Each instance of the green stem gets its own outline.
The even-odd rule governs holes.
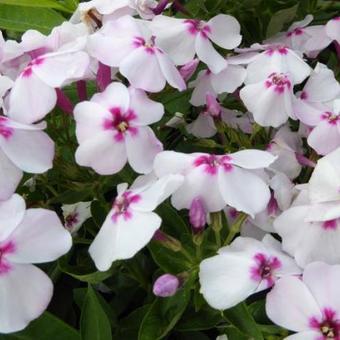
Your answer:
[[[213,230],[215,234],[216,244],[218,247],[218,249],[221,245],[221,237],[220,232],[223,226],[222,222],[222,218],[221,211],[217,212],[215,212],[210,214],[211,220],[211,225]]]
[[[248,215],[244,213],[240,213],[236,220],[231,226],[227,237],[224,243],[224,246],[228,245],[233,239],[238,232],[239,232],[242,225],[248,217]]]

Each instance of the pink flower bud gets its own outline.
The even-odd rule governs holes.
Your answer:
[[[295,153],[295,156],[300,165],[305,166],[307,166],[313,168],[316,166],[316,163],[312,161],[303,155],[304,154]]]
[[[184,80],[187,81],[193,75],[196,70],[199,63],[199,60],[196,58],[182,66],[179,70],[180,73]]]
[[[64,93],[61,89],[57,88],[56,90],[57,98],[57,106],[66,113],[71,114],[73,113],[73,109],[74,107],[71,101],[70,100]]]
[[[211,115],[211,116],[215,117],[219,116],[221,111],[221,107],[215,96],[210,93],[207,93],[206,96],[206,104],[207,110]]]
[[[155,15],[159,15],[160,14],[164,11],[167,6],[169,2],[169,0],[160,0],[157,6],[153,9],[152,10]]]
[[[273,194],[272,194],[267,206],[267,211],[268,215],[275,216],[276,216],[279,211],[278,203]]]
[[[106,88],[111,82],[111,69],[110,67],[99,62],[98,66],[97,77],[97,84],[100,91],[104,91]]]
[[[180,285],[180,280],[175,276],[171,274],[165,274],[161,276],[154,282],[153,289],[154,296],[155,295],[161,297],[167,297],[175,295]]]
[[[190,222],[192,226],[194,233],[198,233],[198,232],[202,231],[206,223],[206,212],[202,201],[200,198],[196,198],[192,201],[189,213]]]

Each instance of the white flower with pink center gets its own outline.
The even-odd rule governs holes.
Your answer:
[[[4,116],[0,116],[0,170],[1,174],[0,179],[0,200],[8,199],[12,195],[20,181],[24,172],[33,173],[43,173],[52,167],[54,155],[54,143],[45,132],[41,131],[47,126],[43,123],[34,125],[29,125],[18,123]]]
[[[340,302],[339,297],[340,269],[340,265],[330,265],[320,262],[315,262],[307,266],[303,273],[302,279],[292,276],[284,277],[277,281],[273,289],[268,294],[266,300],[266,312],[269,318],[276,324],[297,333],[287,337],[286,339],[313,340],[340,340]]]
[[[82,78],[85,74],[89,65],[89,57],[84,51],[79,51],[75,48],[73,51],[69,49],[65,51],[61,51],[53,53],[49,53],[38,57],[29,62],[15,81],[9,96],[9,105],[8,116],[23,123],[30,124],[44,118],[46,114],[53,109],[57,101],[56,89]]]
[[[79,165],[92,167],[97,173],[105,175],[118,173],[128,161],[130,165],[137,173],[151,173],[154,158],[162,149],[162,144],[156,137],[153,131],[148,125],[157,122],[162,118],[164,111],[163,105],[149,99],[144,91],[127,87],[120,83],[115,82],[107,87],[105,91],[94,95],[90,101],[81,102],[75,107],[74,114],[76,122],[76,133],[79,144],[76,154],[76,160]]]
[[[150,241],[156,231],[160,228],[162,220],[157,214],[153,212],[157,206],[170,196],[181,184],[183,180],[182,176],[178,175],[170,175],[157,180],[148,176],[145,178],[138,178],[131,187],[127,190],[127,184],[118,185],[117,190],[118,194],[104,223],[89,249],[90,254],[95,263],[96,267],[101,271],[108,270],[114,261],[122,259],[128,259],[132,257]]]
[[[164,88],[167,82],[173,87],[181,91],[186,88],[186,84],[169,56],[159,47],[155,41],[155,37],[144,22],[133,18],[129,16],[125,16],[116,20],[107,22],[99,31],[89,37],[88,44],[88,49],[90,54],[104,64],[114,67],[118,67],[121,74],[126,77],[132,86],[151,92],[159,92]]]
[[[172,196],[172,203],[176,209],[190,209],[192,201],[196,198],[201,198],[206,212],[214,212],[222,210],[227,204],[235,208],[240,211],[243,211],[253,216],[266,208],[270,198],[270,192],[267,185],[253,170],[267,168],[276,158],[265,151],[253,150],[244,150],[235,153],[224,155],[216,155],[199,153],[189,154],[185,154],[172,151],[166,151],[162,152],[156,156],[154,164],[154,170],[157,176],[161,177],[170,174],[181,174],[185,176],[185,180],[181,186]]]
[[[240,93],[240,97],[247,109],[253,114],[255,122],[262,126],[267,126],[278,127],[286,122],[289,117],[295,119],[292,106],[294,98],[293,87],[289,74],[279,73],[272,73],[264,80],[254,84],[250,84],[241,89]]]
[[[340,16],[337,16],[332,19],[327,23],[325,28],[327,36],[331,39],[335,41],[339,44],[340,44]]]
[[[253,49],[254,51],[260,49],[265,49],[262,53],[258,54],[251,58],[247,68],[247,77],[245,81],[248,84],[256,83],[264,80],[274,73],[284,73],[288,74],[293,84],[298,84],[304,81],[308,77],[311,72],[310,66],[297,54],[294,51],[283,45],[256,45]]]
[[[279,242],[267,234],[262,241],[244,237],[238,237],[228,246],[221,248],[216,256],[203,260],[200,265],[199,278],[201,287],[200,291],[203,295],[205,299],[211,307],[222,310],[230,308],[241,302],[251,295],[272,287],[279,278],[289,275],[299,275],[301,271],[292,258],[282,252]]]
[[[93,202],[79,202],[75,204],[65,204],[61,207],[63,212],[64,220],[64,225],[67,230],[71,232],[71,234],[75,234],[86,220],[91,217],[91,203]]]
[[[296,261],[301,267],[305,267],[309,263],[316,261],[323,261],[332,264],[340,263],[340,251],[338,245],[340,241],[340,216],[339,201],[311,204],[307,202],[295,203],[288,209],[283,212],[274,222],[274,228],[281,237],[283,249],[294,257]]]
[[[206,64],[213,73],[219,73],[227,66],[227,62],[214,48],[212,42],[221,47],[227,49],[232,49],[236,47],[241,43],[242,37],[240,34],[240,25],[234,17],[223,14],[219,14],[206,22],[202,20],[190,19],[181,19],[159,15],[154,18],[151,24],[151,28],[156,38],[156,42],[164,51],[168,53],[177,65],[183,65],[194,59],[195,53],[200,60]]]
[[[0,202],[0,217],[2,225],[0,233],[0,298],[1,302],[0,311],[0,333],[8,333],[18,331],[26,327],[30,321],[40,316],[47,307],[53,294],[53,284],[46,274],[32,263],[36,264],[53,261],[68,252],[72,244],[71,236],[63,227],[55,212],[44,209],[31,209],[25,210],[25,202],[20,196],[15,194],[9,200]]]
[[[236,89],[242,85],[245,79],[246,75],[246,71],[242,66],[236,65],[228,64],[228,66],[218,73],[216,74],[209,69],[203,70],[199,72],[197,77],[194,81],[189,84],[190,87],[194,88],[191,96],[190,103],[195,106],[200,106],[205,104],[205,97],[209,92],[213,95],[217,95],[223,93],[232,93],[236,91]]]

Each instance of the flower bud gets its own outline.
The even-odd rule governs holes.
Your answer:
[[[206,98],[206,104],[207,110],[210,114],[210,115],[214,117],[218,117],[220,115],[221,111],[221,107],[215,96],[210,93],[207,93]]]
[[[306,157],[302,154],[296,152],[295,155],[296,158],[300,165],[309,167],[314,168],[316,165],[316,163]]]
[[[154,295],[161,297],[167,297],[175,295],[180,285],[180,280],[175,276],[171,274],[165,274],[159,277],[158,277],[153,286],[153,291]]]
[[[197,233],[202,231],[206,223],[206,213],[202,200],[199,198],[194,198],[192,202],[190,208],[189,214],[190,222],[192,226],[193,233]]]
[[[179,70],[180,73],[184,80],[186,81],[191,78],[191,77],[194,73],[196,70],[199,63],[199,60],[196,58],[182,66]]]
[[[180,242],[175,238],[174,238],[159,230],[157,230],[153,236],[152,240],[159,242],[165,247],[172,250],[172,251],[177,252],[181,250],[182,246]]]

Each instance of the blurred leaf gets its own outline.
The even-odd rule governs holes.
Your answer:
[[[245,303],[241,303],[236,306],[223,312],[224,315],[229,322],[237,328],[243,333],[253,337],[254,340],[263,340],[262,334],[253,318],[249,312]]]
[[[0,0],[0,4],[2,4],[14,6],[33,7],[48,8],[55,9],[69,13],[73,13],[74,9],[75,9],[74,5],[70,7],[64,4],[60,1],[48,0]]]
[[[29,29],[35,29],[45,34],[49,33],[53,27],[60,25],[66,19],[57,12],[52,9],[46,8],[25,7],[19,6],[6,5],[0,4],[0,28],[19,32],[23,32]]]
[[[138,340],[154,340],[163,339],[171,330],[176,324],[181,317],[189,302],[190,298],[190,286],[193,281],[188,280],[185,286],[177,292],[174,296],[166,298],[156,298],[146,314],[141,324],[138,337]]]
[[[99,301],[96,293],[89,284],[86,296],[84,301],[81,315],[80,326],[82,340],[112,340],[111,328],[110,323],[107,316],[104,311]]]
[[[37,319],[31,322],[25,330],[18,332],[6,335],[0,335],[0,340],[80,340],[80,334],[76,330],[53,315],[49,312],[45,312],[44,314]]]
[[[268,25],[266,35],[267,38],[271,37],[277,33],[283,30],[285,24],[291,23],[294,19],[296,15],[298,7],[298,4],[295,5],[289,8],[281,10],[273,14]]]

